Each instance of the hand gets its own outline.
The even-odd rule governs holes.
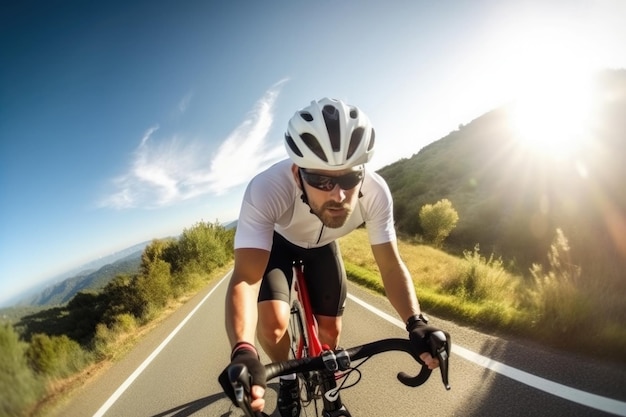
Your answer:
[[[440,347],[433,347],[430,342],[430,335],[433,333],[442,330],[428,325],[422,321],[416,321],[410,325],[407,329],[409,332],[409,337],[421,361],[430,369],[436,369],[440,364],[438,359],[436,356],[436,351],[434,350]],[[447,343],[449,343],[449,336],[447,332],[442,332],[446,337]]]
[[[218,380],[224,391],[231,400],[234,405],[238,406],[233,388],[228,376],[228,370],[232,364],[241,364],[245,365],[251,378],[250,405],[253,411],[262,411],[264,407],[265,401],[263,398],[266,387],[266,380],[265,369],[260,361],[257,353],[251,349],[245,348],[241,348],[234,351],[231,358],[231,362],[220,375]]]

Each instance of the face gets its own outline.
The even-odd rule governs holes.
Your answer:
[[[293,164],[292,170],[296,183],[305,189],[310,208],[314,214],[318,216],[324,225],[331,228],[338,228],[344,225],[357,203],[360,186],[362,182],[363,172],[361,167],[338,171],[316,170],[302,170]],[[302,176],[302,183],[299,181]]]

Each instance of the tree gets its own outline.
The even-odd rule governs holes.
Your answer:
[[[135,284],[136,279],[129,275],[125,274],[121,274],[117,276],[105,286],[103,293],[107,301],[107,307],[103,319],[104,324],[109,325],[113,323],[114,317],[120,314],[128,313],[137,318],[142,317],[145,307],[144,303]]]
[[[451,232],[456,227],[459,217],[451,202],[447,199],[443,199],[434,204],[426,204],[420,209],[419,216],[420,223],[424,233],[424,237],[429,241],[433,243],[436,247],[440,247],[445,239]]]
[[[155,261],[149,264],[144,272],[136,276],[133,283],[137,290],[141,299],[146,306],[152,306],[159,308],[166,306],[172,294],[170,264],[157,258]]]
[[[199,222],[191,228],[184,230],[178,242],[178,254],[180,263],[187,272],[195,272],[208,273],[212,271],[216,268],[224,265],[232,258],[232,238],[233,232],[227,230],[216,222],[215,224],[203,222]]]
[[[170,259],[173,247],[176,247],[176,240],[170,238],[168,239],[154,239],[144,250],[141,257],[141,272],[145,274],[149,274],[149,271],[158,260],[162,260],[170,264],[174,263],[174,259]]]

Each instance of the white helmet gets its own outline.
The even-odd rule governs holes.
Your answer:
[[[289,156],[296,165],[302,168],[328,170],[341,170],[364,164],[370,160],[373,154],[375,134],[368,117],[356,107],[348,105],[341,101],[327,98],[316,101],[312,101],[310,106],[296,112],[289,122],[287,131],[285,135],[285,145]]]

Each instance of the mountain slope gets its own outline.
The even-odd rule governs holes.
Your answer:
[[[39,294],[20,303],[21,306],[29,305],[34,306],[51,306],[64,304],[71,300],[77,292],[87,290],[97,290],[102,288],[112,279],[121,274],[133,275],[139,271],[143,249],[132,253],[123,258],[109,264],[103,266],[95,271],[79,274],[47,288]]]

